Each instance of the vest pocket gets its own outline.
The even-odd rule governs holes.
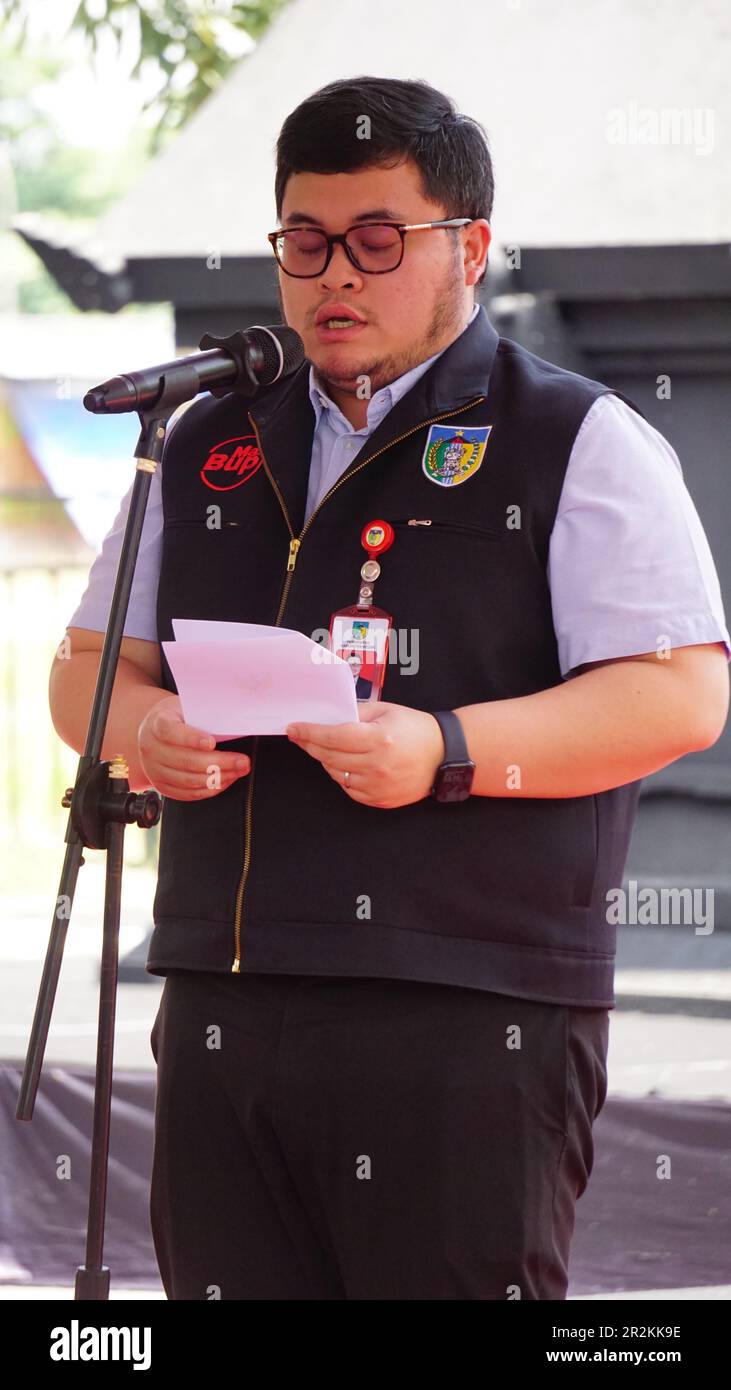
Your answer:
[[[208,526],[206,518],[197,517],[195,518],[169,518],[164,521],[164,527],[169,528],[187,526],[191,526],[203,528],[209,531],[217,531],[219,528]],[[221,527],[240,527],[243,523],[237,520],[222,520]]]
[[[590,907],[595,882],[598,858],[598,814],[596,793],[583,798],[577,798],[574,802],[576,817],[576,837],[577,871],[573,899],[574,906]]]
[[[456,520],[412,518],[393,520],[390,525],[399,528],[407,528],[411,531],[440,533],[451,532],[466,538],[470,537],[495,539],[503,537],[504,531],[497,527],[482,527]]]

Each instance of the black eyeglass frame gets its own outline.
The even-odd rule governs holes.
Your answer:
[[[349,260],[360,273],[372,275],[386,274],[398,269],[403,260],[405,245],[405,233],[409,231],[443,228],[454,228],[469,224],[474,218],[455,218],[432,221],[419,224],[404,224],[387,221],[377,221],[354,224],[341,234],[328,234],[319,228],[306,224],[279,229],[267,235],[279,267],[292,278],[315,278],[325,273],[331,260],[335,244],[341,244]],[[351,231],[360,230],[370,226],[385,226],[393,228],[399,232],[401,243],[401,252],[397,264],[385,270],[367,270],[360,266],[345,239]],[[321,234],[326,241],[327,256],[321,268],[314,272],[306,274],[298,274],[286,269],[282,263],[276,244],[278,239],[286,233],[304,230],[315,231]]]

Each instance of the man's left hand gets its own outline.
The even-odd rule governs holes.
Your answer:
[[[444,745],[440,726],[431,714],[394,703],[375,701],[358,705],[359,721],[332,725],[297,722],[288,726],[286,732],[291,741],[322,763],[325,770],[353,800],[378,808],[389,809],[413,803],[429,796],[437,768],[444,759]],[[351,774],[346,786],[343,779],[347,770]]]

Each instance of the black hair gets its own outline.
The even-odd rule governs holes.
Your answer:
[[[327,173],[352,172],[372,166],[394,167],[410,156],[420,170],[423,196],[444,207],[444,217],[491,218],[494,192],[492,161],[484,128],[475,120],[458,112],[452,100],[423,80],[401,80],[364,75],[335,81],[317,90],[290,113],[282,125],[276,148],[275,200],[277,217],[281,219],[285,188],[290,175],[301,172]],[[367,116],[369,138],[360,137]]]

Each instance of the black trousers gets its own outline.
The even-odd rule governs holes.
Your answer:
[[[176,971],[167,975],[150,1041],[158,1070],[150,1216],[161,1276],[168,1299],[564,1300],[576,1201],[587,1184],[593,1161],[592,1124],[605,1102],[608,1011],[536,1002],[463,987],[389,979]]]

